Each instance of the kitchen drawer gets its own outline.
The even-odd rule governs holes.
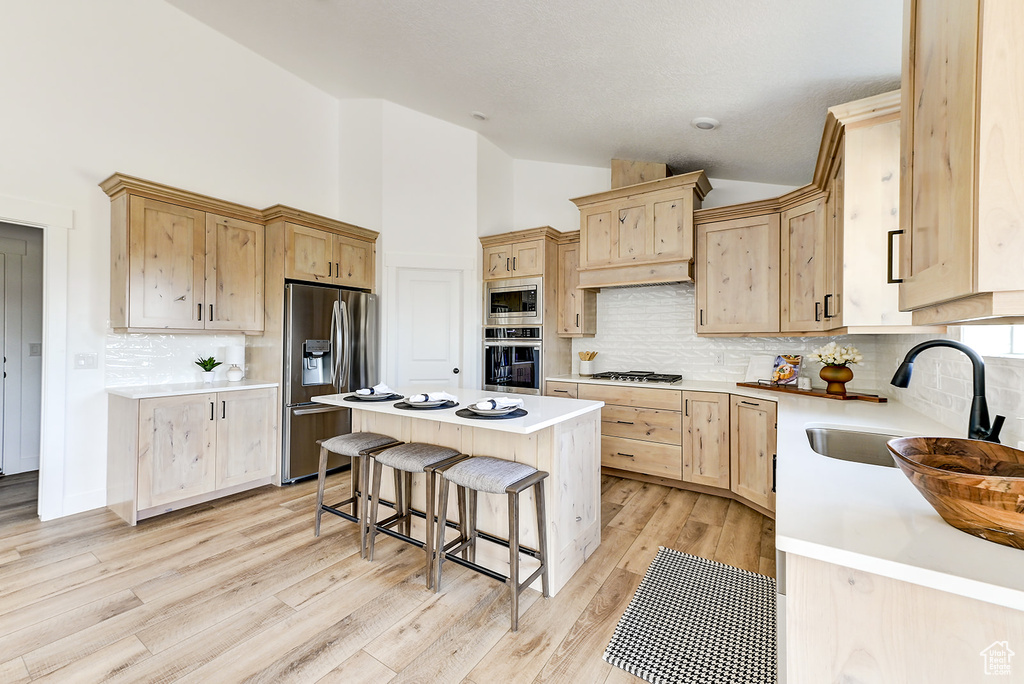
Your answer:
[[[644,388],[590,384],[580,383],[578,391],[578,398],[589,400],[603,401],[607,404],[677,411],[681,411],[681,392],[677,390]]]
[[[601,435],[628,438],[675,445],[682,445],[681,415],[679,412],[611,405],[605,405],[602,409]]]
[[[682,479],[682,448],[678,446],[661,444],[617,437],[602,436],[601,440],[602,466],[653,475],[678,480]]]
[[[578,398],[577,387],[577,383],[553,381],[548,381],[546,387],[546,395],[555,397],[572,398]]]

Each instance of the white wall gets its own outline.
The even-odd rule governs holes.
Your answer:
[[[498,234],[507,231],[514,223],[515,199],[514,171],[515,160],[481,135],[478,139],[477,168],[477,232],[479,236]],[[482,263],[482,252],[480,258]]]
[[[40,460],[42,372],[42,354],[31,355],[31,345],[42,345],[43,263],[43,235],[41,229],[0,223],[0,252],[4,252],[4,333],[5,377],[4,381],[3,472],[9,474],[38,470]]]
[[[279,202],[333,216],[338,206],[338,108],[337,101],[159,0],[96,0],[87,4],[42,0],[30,3],[4,3],[4,40],[0,42],[0,90],[5,104],[0,139],[5,161],[0,167],[0,194],[74,210],[74,229],[68,233],[66,397],[47,397],[48,402],[62,401],[67,417],[61,505],[47,515],[69,514],[105,504],[106,406],[103,362],[97,370],[72,370],[71,355],[77,352],[105,353],[109,303],[109,200],[96,185],[115,170],[257,207]]]
[[[514,160],[514,189],[515,195],[513,225],[504,230],[518,230],[548,225],[562,232],[579,230],[579,211],[569,198],[601,192],[610,188],[611,176],[610,168],[582,166],[524,160]],[[494,230],[483,235],[506,232],[502,230]]]
[[[712,190],[702,203],[702,208],[711,208],[778,197],[794,190],[799,186],[793,186],[710,178]]]

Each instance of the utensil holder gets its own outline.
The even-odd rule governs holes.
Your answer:
[[[594,373],[594,360],[581,360],[579,364],[579,368],[578,375],[585,377],[591,377]]]

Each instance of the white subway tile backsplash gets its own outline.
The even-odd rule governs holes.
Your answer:
[[[245,345],[245,335],[169,334],[130,334],[108,333],[105,357],[105,380],[107,386],[124,386],[194,382],[200,380],[200,370],[194,362],[198,356],[214,356],[219,360],[224,360],[226,346]],[[226,379],[227,364],[215,368],[216,380]]]

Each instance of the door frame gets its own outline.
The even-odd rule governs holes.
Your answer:
[[[43,229],[43,307],[41,421],[38,514],[43,521],[61,517],[64,510],[64,477],[66,461],[67,349],[68,233],[74,226],[74,211],[66,207],[19,198],[0,195],[0,221]]]
[[[462,359],[458,383],[460,387],[480,388],[480,350],[482,306],[482,284],[477,272],[477,261],[471,257],[452,255],[425,255],[418,253],[400,253],[388,252],[383,257],[384,272],[381,287],[382,348],[381,352],[383,379],[386,383],[396,377],[399,326],[397,318],[398,269],[414,269],[452,271],[460,273],[463,297]]]

